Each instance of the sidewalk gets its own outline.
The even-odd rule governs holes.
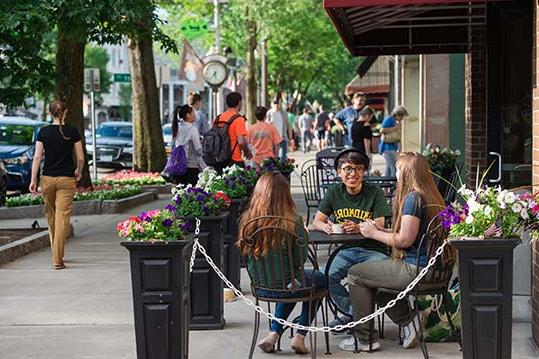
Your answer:
[[[50,268],[50,249],[41,250],[0,267],[0,358],[5,359],[37,358],[42,359],[111,359],[136,358],[128,252],[120,245],[115,229],[118,222],[131,214],[137,214],[143,210],[163,207],[169,199],[163,196],[159,201],[154,201],[123,214],[74,217],[72,221],[75,231],[75,238],[69,241],[66,247],[66,270],[55,271]],[[247,357],[252,335],[254,314],[242,301],[225,303],[226,326],[222,331],[191,331],[190,336],[190,359],[227,358],[234,359]],[[332,358],[356,358],[360,357],[379,358],[421,358],[420,349],[403,350],[396,344],[397,328],[386,321],[386,339],[382,341],[382,351],[372,355],[341,352],[336,345],[344,337],[330,336]],[[529,322],[513,324],[513,358],[535,358],[529,339],[531,331]],[[433,358],[462,358],[457,343],[428,344],[429,352]],[[289,348],[289,338],[283,338],[283,352],[275,354],[266,354],[256,351],[255,358],[295,357]],[[301,211],[303,204],[298,177],[294,175],[292,188]],[[2,228],[29,226],[32,220],[0,221]],[[321,358],[324,354],[323,335],[318,335],[318,353]],[[248,278],[243,271],[242,288],[245,293],[249,293]],[[263,320],[259,337],[265,335],[267,321]],[[40,219],[40,225],[46,226],[45,219]]]

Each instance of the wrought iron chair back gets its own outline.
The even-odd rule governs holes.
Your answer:
[[[309,223],[311,216],[311,208],[317,209],[322,199],[323,192],[320,187],[320,182],[318,176],[318,172],[316,162],[316,160],[311,160],[304,163],[301,170],[300,178],[305,201],[307,208],[307,224]]]

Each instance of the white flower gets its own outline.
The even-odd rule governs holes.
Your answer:
[[[436,147],[435,151],[436,153],[440,153],[440,148],[438,147]]]
[[[529,218],[528,211],[526,209],[522,209],[521,213],[520,211],[520,215],[524,220],[528,220]]]
[[[428,150],[431,149],[432,146],[431,143],[429,143],[426,145],[426,149]]]
[[[511,204],[515,202],[516,201],[516,197],[514,193],[512,192],[507,192],[505,196],[504,200],[507,204]]]
[[[474,214],[473,213],[480,210],[481,208],[481,207],[480,203],[477,202],[473,199],[471,199],[467,201],[469,212],[470,214]]]
[[[474,219],[472,215],[471,214],[467,216],[465,220],[465,221],[467,224],[471,224],[472,223]]]
[[[515,204],[514,202],[511,208],[512,209],[514,213],[521,213],[522,209],[523,211],[523,207],[519,202],[515,202]]]
[[[485,212],[486,216],[490,216],[490,215],[492,212],[492,207],[491,207],[487,205],[485,208]]]
[[[461,151],[458,149],[457,148],[454,152],[454,153],[456,156],[460,156],[461,155]]]

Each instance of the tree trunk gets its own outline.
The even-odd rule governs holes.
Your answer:
[[[78,186],[84,187],[88,187],[92,186],[88,165],[84,135],[83,102],[84,57],[85,42],[69,36],[69,29],[60,25],[58,29],[57,38],[56,65],[57,80],[56,83],[56,97],[66,104],[68,111],[66,118],[66,123],[78,129],[82,139],[85,163]]]
[[[256,72],[255,51],[257,43],[256,39],[257,35],[257,26],[251,14],[249,6],[246,6],[246,28],[248,36],[247,44],[248,42],[247,61],[247,77],[246,100],[246,113],[247,119],[254,123],[256,122],[255,111],[257,101],[256,90]]]
[[[152,45],[151,32],[141,33],[145,30],[141,30],[137,39],[128,39],[128,50],[132,82],[134,139],[133,164],[136,171],[145,171],[159,172],[163,169],[166,163],[166,157],[159,110],[159,101],[158,90],[156,84],[154,61]]]

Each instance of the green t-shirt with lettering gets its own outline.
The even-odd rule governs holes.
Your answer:
[[[357,223],[367,220],[392,215],[383,192],[381,188],[377,185],[363,182],[361,191],[357,195],[352,195],[347,192],[344,184],[340,183],[329,187],[320,204],[318,210],[329,217],[333,214],[335,223],[343,224],[345,220],[350,220]],[[386,247],[382,243],[373,240],[365,241],[364,247]]]
[[[356,223],[366,220],[389,216],[391,213],[383,192],[381,188],[377,185],[363,182],[361,191],[358,194],[352,195],[347,192],[344,184],[340,183],[329,187],[319,206],[319,211],[328,216],[334,215],[336,223],[343,223],[348,219]]]

